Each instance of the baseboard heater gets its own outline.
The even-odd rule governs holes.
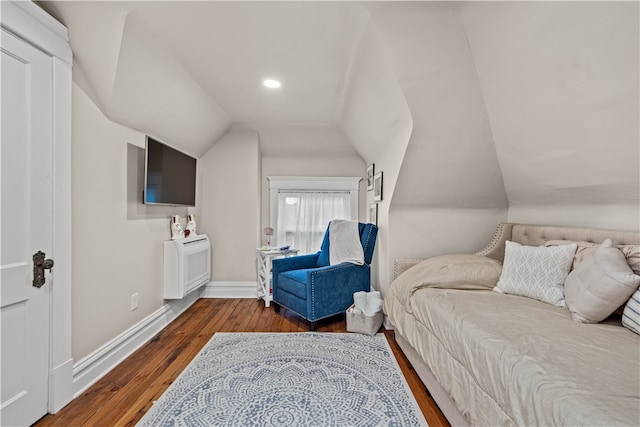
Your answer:
[[[210,281],[211,268],[211,249],[209,240],[206,235],[198,235],[193,237],[181,239],[172,240],[164,242],[164,273],[163,277],[164,295],[164,299],[180,299],[196,289],[206,284]]]

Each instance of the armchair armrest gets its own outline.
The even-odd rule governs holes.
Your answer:
[[[283,258],[277,258],[272,260],[272,270],[274,279],[279,273],[287,271],[305,269],[313,268],[317,267],[317,261],[320,252],[317,253]]]
[[[353,293],[360,291],[370,291],[370,266],[366,264],[360,266],[349,263],[342,263],[337,265],[321,267],[307,272],[307,282],[311,284],[307,289],[307,304],[310,320],[316,320],[346,310],[353,302]]]

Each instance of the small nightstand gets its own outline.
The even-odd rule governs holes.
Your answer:
[[[257,256],[257,299],[264,299],[265,307],[269,307],[272,300],[272,290],[271,286],[272,278],[272,260],[276,258],[294,256],[298,254],[299,250],[295,249],[289,249],[285,251],[282,251],[277,248],[266,250],[259,248],[256,250]]]

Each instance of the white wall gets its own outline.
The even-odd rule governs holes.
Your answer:
[[[212,282],[240,282],[255,281],[255,250],[259,245],[256,229],[258,224],[259,206],[259,183],[260,157],[257,133],[253,130],[235,128],[225,135],[199,160],[198,199],[198,209],[197,218],[199,231],[208,235],[212,245]]]
[[[231,118],[203,88],[200,82],[196,80],[162,43],[143,26],[137,25],[135,13],[127,15],[120,42],[117,65],[109,98],[102,100],[107,108],[108,115],[113,121],[151,133],[161,139],[171,140],[176,147],[196,157],[200,157],[210,148],[212,143],[222,137],[228,130],[231,124]]]
[[[457,14],[464,25],[483,94],[510,205],[509,221],[561,224],[635,230],[640,229],[640,189],[639,28],[640,4],[636,2],[472,2],[461,5]]]
[[[261,174],[261,229],[270,225],[269,204],[269,183],[266,176],[323,176],[364,177],[360,183],[359,200],[359,217],[362,222],[367,220],[367,212],[365,208],[366,196],[366,185],[365,181],[366,169],[365,162],[354,149],[349,140],[339,126],[331,125],[319,125],[291,126],[284,125],[280,126],[259,126],[260,148],[262,153]],[[261,235],[261,244],[266,244],[266,237]],[[306,146],[311,141],[311,148]]]
[[[75,83],[73,89],[72,167],[73,181],[73,240],[72,335],[73,357],[76,362],[146,317],[164,305],[162,294],[162,242],[170,238],[169,219],[172,212],[186,214],[186,209],[171,210],[141,205],[142,175],[141,162],[143,158],[145,135],[109,121]],[[131,296],[134,292],[139,294],[139,309],[130,311]]]
[[[60,2],[46,1],[38,4],[68,27],[75,59],[73,80],[88,94],[111,121],[151,134],[163,141],[170,141],[178,148],[198,158],[229,129],[232,121],[229,115],[203,87],[202,82],[181,58],[181,54],[192,48],[200,53],[198,58],[203,59],[201,41],[207,44],[207,52],[211,55],[211,43],[207,40],[223,40],[216,37],[203,37],[201,32],[186,31],[180,28],[181,20],[189,20],[184,14],[193,13],[204,19],[203,8],[207,8],[206,2],[191,5],[178,2],[125,2],[115,1],[93,2]],[[186,46],[179,47],[180,53],[172,49],[172,41],[183,40]],[[184,41],[191,33],[198,34],[192,41]],[[153,27],[160,27],[162,35],[156,33]],[[214,28],[208,19],[207,30]],[[176,37],[172,31],[176,31],[181,34]],[[182,13],[177,13],[175,8],[180,8]],[[191,31],[195,26],[187,26]]]
[[[477,245],[478,235],[492,231],[497,221],[506,219],[507,202],[481,94],[462,27],[446,6],[421,3],[396,5],[375,3],[366,5],[372,19],[363,23],[357,59],[354,63],[342,123],[355,146],[364,153],[368,163],[375,163],[376,171],[384,172],[383,201],[378,205],[380,226],[377,287],[384,293],[391,279],[393,262],[397,258],[444,252],[453,249],[464,253]]]
[[[372,271],[372,287],[384,292],[388,284],[392,270],[391,242],[394,235],[389,219],[389,210],[395,195],[396,183],[413,126],[411,114],[396,75],[391,65],[389,54],[366,10],[360,17],[358,39],[354,49],[355,53],[348,71],[347,87],[340,118],[340,123],[356,149],[365,160],[367,165],[374,164],[375,172],[383,172],[383,199],[378,204],[378,222],[379,229]],[[373,191],[368,191],[366,197],[366,207],[373,202]]]
[[[393,232],[393,249],[391,262],[397,259],[410,258],[426,258],[443,254],[472,253],[482,249],[491,239],[498,223],[506,221],[507,210],[502,208],[490,209],[469,209],[465,208],[451,209],[441,209],[414,207],[403,205],[393,207],[390,221]]]
[[[423,257],[453,252],[473,252],[488,242],[498,222],[505,221],[576,225],[637,230],[640,226],[640,159],[638,93],[638,3],[573,2],[491,2],[445,3],[410,2],[401,4],[367,3],[374,25],[390,54],[390,61],[411,112],[413,126],[389,209],[389,263],[401,257]],[[354,103],[365,98],[360,93]]]
[[[260,230],[269,223],[267,175],[364,176],[368,163],[384,173],[384,199],[379,205],[378,271],[374,275],[374,287],[386,290],[394,258],[476,251],[486,243],[498,222],[506,221],[590,226],[640,230],[639,55],[638,2],[374,2],[362,7],[365,13],[355,15],[357,38],[345,79],[346,92],[335,124],[255,125],[252,132],[237,126],[201,158],[197,215],[200,231],[210,234],[213,246],[213,279],[221,281],[255,281],[254,250],[265,241]],[[76,361],[163,305],[160,274],[161,242],[169,237],[168,216],[187,211],[155,209],[138,203],[139,165],[144,138],[142,133],[112,123],[100,112],[83,91],[74,85],[73,150],[74,195],[73,351]],[[372,196],[362,182],[360,219],[365,221]],[[140,292],[140,309],[129,311],[130,294]]]
[[[412,115],[413,129],[403,157],[389,212],[390,241],[388,254],[389,274],[394,259],[431,256],[451,252],[472,252],[485,244],[498,222],[506,220],[508,203],[483,98],[475,71],[474,60],[468,47],[464,28],[449,6],[419,2],[399,6],[388,4],[370,4],[368,8],[382,39],[389,49],[391,63]]]
[[[619,230],[640,231],[640,204],[636,203],[600,204],[593,203],[575,205],[565,204],[543,205],[519,205],[510,207],[508,221],[516,223],[543,224],[590,227]]]
[[[162,283],[162,243],[170,238],[169,218],[176,213],[185,217],[189,209],[143,205],[141,201],[144,157],[144,134],[114,123],[105,117],[86,94],[74,83],[73,92],[73,330],[73,358],[77,362],[164,305]],[[208,234],[212,244],[212,280],[218,282],[255,282],[255,248],[260,245],[262,225],[268,223],[268,200],[266,175],[365,176],[365,163],[348,144],[343,154],[275,156],[262,159],[258,134],[253,130],[236,126],[199,159],[197,208],[192,210],[196,213],[198,232]],[[282,143],[293,145],[301,138],[315,138],[319,145],[349,143],[339,129],[320,129],[312,126],[294,131],[281,129],[274,133],[266,132],[266,138],[287,136]],[[139,293],[140,307],[134,311],[129,310],[132,293]],[[366,218],[362,191],[361,218]]]

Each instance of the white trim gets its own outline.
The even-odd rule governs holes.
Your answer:
[[[49,380],[49,394],[48,409],[49,413],[55,414],[70,402],[73,398],[73,359],[69,358],[68,360],[57,366],[50,369]]]
[[[359,183],[363,177],[319,177],[297,176],[267,176],[270,189],[301,190],[359,190]]]
[[[57,57],[71,66],[72,60],[72,52],[69,42],[68,31],[66,27],[52,17],[45,11],[31,1],[2,1],[0,4],[2,19],[1,26],[10,32],[51,56]]]
[[[330,190],[349,191],[351,203],[351,220],[359,220],[359,187],[363,177],[320,177],[298,176],[266,176],[269,182],[270,198],[270,225],[274,230],[274,235],[277,236],[278,198],[278,193],[280,190],[303,191],[325,191]]]
[[[162,307],[124,332],[103,345],[98,349],[73,365],[73,398],[77,397],[147,342],[173,321],[196,301],[200,296],[200,291],[194,291],[182,299],[169,301]]]
[[[57,370],[68,370],[72,374],[73,380],[72,395],[76,398],[161,331],[200,298],[257,298],[257,282],[210,282],[204,287],[190,293],[182,299],[176,300],[168,300],[165,305],[121,334],[117,336],[86,357],[71,366],[71,359]]]
[[[72,263],[71,238],[72,229],[71,216],[72,212],[71,195],[71,153],[72,51],[69,43],[68,30],[32,1],[1,1],[0,5],[1,27],[10,33],[49,55],[52,62],[52,146],[53,238],[51,255],[55,262],[55,267],[51,273],[49,300],[50,305],[48,411],[54,414],[72,400],[71,293],[71,267]]]
[[[253,298],[257,298],[257,282],[228,282],[216,281],[214,282],[210,282],[205,286],[201,296],[203,298],[242,298],[246,299]]]
[[[50,374],[48,412],[56,413],[72,400],[72,377],[69,365],[72,361],[72,301],[71,297],[72,269],[72,213],[71,138],[72,90],[71,67],[57,58],[53,58],[53,94],[56,106],[53,111],[53,240],[52,256],[55,260],[55,271],[52,278],[50,309]]]

